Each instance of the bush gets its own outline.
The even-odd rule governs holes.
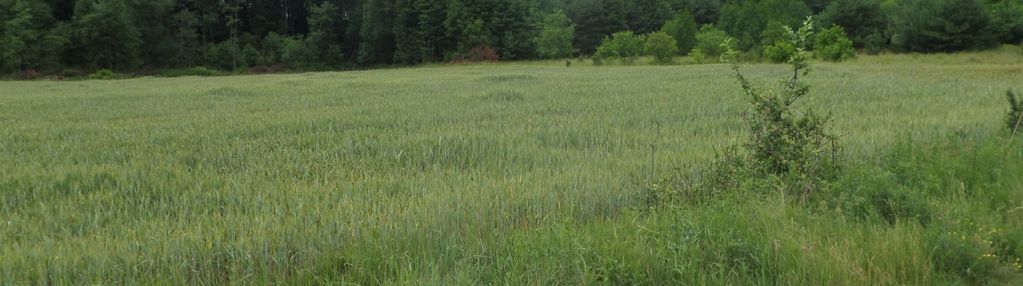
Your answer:
[[[726,46],[734,42],[725,32],[709,25],[707,25],[702,27],[696,36],[697,44],[690,54],[697,62],[718,61],[728,48]]]
[[[594,58],[601,60],[617,60],[625,64],[630,64],[634,62],[636,58],[642,55],[644,51],[644,36],[637,35],[630,31],[624,31],[615,33],[609,37],[605,37],[603,43],[598,48]]]
[[[669,34],[676,42],[678,51],[681,54],[687,54],[691,52],[696,43],[697,25],[693,16],[688,12],[684,11],[670,21],[665,23],[660,31]]]
[[[809,88],[800,78],[809,68],[810,54],[806,51],[812,33],[813,21],[809,18],[797,32],[789,30],[790,43],[796,50],[788,62],[792,65],[792,76],[783,82],[782,90],[763,91],[753,86],[733,59],[739,53],[730,47],[724,57],[732,62],[732,68],[750,105],[745,117],[750,136],[747,142],[740,147],[726,148],[724,153],[717,158],[707,173],[690,176],[684,173],[652,187],[646,200],[651,203],[669,202],[679,200],[699,202],[733,191],[760,190],[780,190],[788,197],[800,198],[803,202],[819,191],[826,190],[840,174],[837,159],[837,137],[824,130],[831,118],[820,115],[812,110],[797,111],[793,106],[797,101],[809,93]]]
[[[804,198],[820,187],[825,180],[837,174],[835,136],[826,132],[825,127],[830,119],[811,110],[796,112],[792,105],[809,93],[809,87],[801,81],[800,76],[806,73],[809,67],[808,40],[812,35],[813,20],[807,20],[798,32],[790,32],[791,44],[797,48],[789,61],[793,67],[792,77],[785,81],[783,88],[780,92],[764,92],[755,88],[739,70],[739,66],[733,62],[732,66],[752,109],[746,114],[746,121],[750,130],[751,138],[745,146],[748,163],[743,165],[759,176],[779,179],[782,188]]]
[[[89,75],[88,78],[94,80],[111,80],[115,79],[122,78],[123,76],[108,69],[101,69]]]
[[[645,50],[647,55],[653,56],[655,63],[662,64],[672,64],[679,51],[677,43],[671,36],[663,32],[655,32],[648,35],[646,38]]]
[[[487,45],[482,45],[470,49],[469,56],[469,60],[475,62],[481,62],[485,61],[490,62],[496,62],[500,60],[500,56],[495,49]]]
[[[788,62],[797,51],[796,47],[789,41],[779,40],[773,44],[769,45],[764,48],[764,57],[769,61],[773,63],[783,63]]]
[[[842,61],[856,57],[852,41],[847,36],[843,28],[836,25],[824,30],[819,33],[816,38],[815,50],[818,58],[830,61]]]

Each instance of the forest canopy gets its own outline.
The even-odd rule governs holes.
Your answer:
[[[593,55],[604,40],[621,31],[642,35],[663,31],[674,39],[681,55],[695,46],[695,33],[703,26],[713,26],[735,39],[740,50],[761,58],[765,47],[773,45],[771,27],[796,25],[808,16],[815,16],[824,27],[841,26],[857,49],[897,52],[945,52],[982,49],[1001,44],[1019,44],[1023,39],[1023,0],[0,0],[0,72],[112,69],[118,71],[196,67],[235,70],[257,67],[281,67],[304,70],[328,70],[387,65],[480,60],[519,60]]]

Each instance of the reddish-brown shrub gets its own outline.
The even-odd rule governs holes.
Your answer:
[[[495,49],[487,45],[483,45],[472,48],[469,53],[469,57],[471,61],[478,62],[487,61],[492,62],[496,62],[500,60],[500,56]]]

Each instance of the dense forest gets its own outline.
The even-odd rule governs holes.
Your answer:
[[[225,70],[243,70],[255,67],[306,70],[350,69],[360,67],[458,61],[558,58],[593,55],[610,34],[627,30],[639,35],[662,31],[672,36],[678,46],[677,54],[687,54],[696,44],[697,33],[715,29],[735,39],[737,47],[754,57],[762,56],[778,26],[797,26],[805,17],[815,15],[819,26],[841,26],[857,49],[872,52],[943,52],[988,48],[1002,43],[1019,44],[1023,38],[1023,0],[308,0],[0,0],[0,72],[9,73],[24,71],[47,72],[107,69],[126,71],[165,69],[201,66]]]

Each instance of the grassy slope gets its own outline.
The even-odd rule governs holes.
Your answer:
[[[927,284],[961,278],[932,271],[927,229],[916,224],[878,225],[796,207],[770,198],[724,202],[717,206],[642,214],[643,188],[651,178],[651,145],[656,146],[657,178],[667,176],[672,166],[699,165],[713,158],[714,148],[733,142],[741,133],[739,89],[724,65],[603,67],[532,63],[283,75],[64,82],[0,82],[0,261],[0,281],[190,282],[341,281],[356,283],[559,283],[770,282],[852,284],[863,282]],[[815,92],[808,103],[832,111],[850,157],[864,158],[886,153],[898,134],[934,139],[961,129],[983,138],[1001,126],[1005,88],[1023,89],[1023,53],[1003,50],[997,54],[865,57],[851,63],[817,65],[808,80]],[[786,72],[781,65],[753,65],[745,68],[755,80],[766,84]],[[998,223],[1021,228],[1018,220]],[[972,202],[952,209],[971,209]]]

